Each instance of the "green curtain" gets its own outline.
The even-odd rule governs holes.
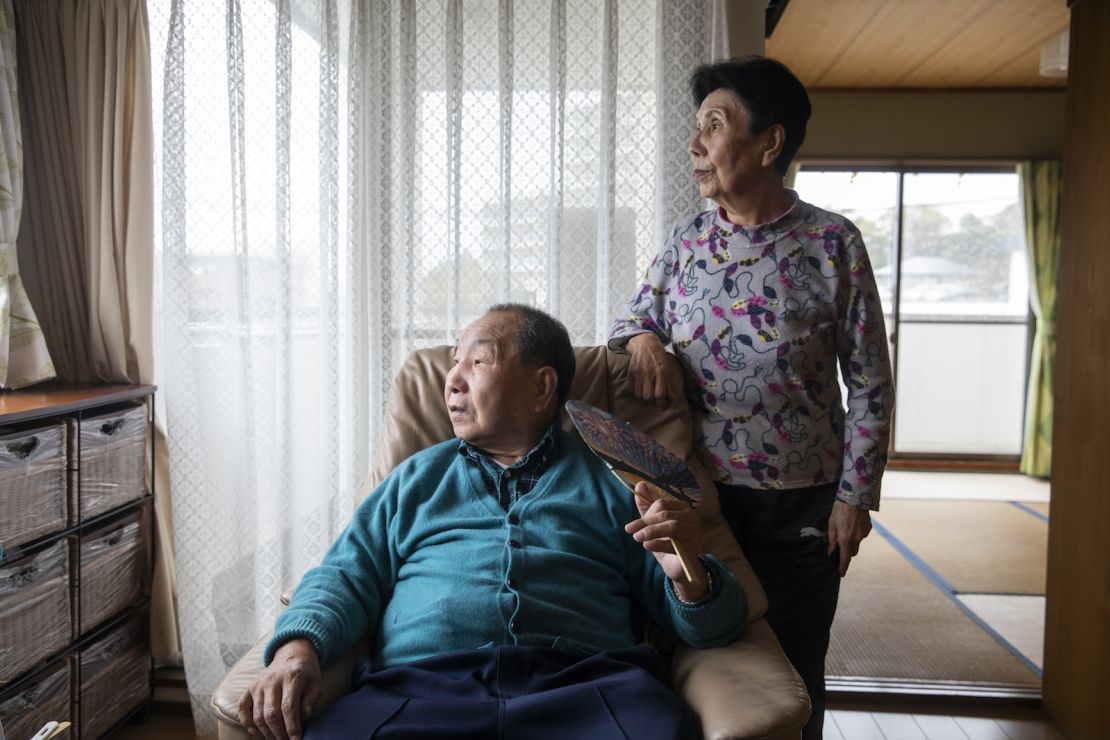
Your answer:
[[[1060,213],[1062,182],[1062,164],[1058,161],[1026,161],[1019,163],[1017,170],[1021,179],[1023,208],[1030,269],[1031,302],[1036,319],[1036,329],[1032,346],[1031,369],[1026,404],[1024,441],[1020,470],[1031,476],[1050,477],[1051,471],[1053,405],[1053,385],[1056,343],[1056,287],[1060,249]]]
[[[43,334],[19,273],[17,253],[17,240],[23,204],[23,169],[22,132],[18,101],[18,92],[15,21],[12,0],[0,0],[0,389],[20,388],[54,378],[56,374]]]

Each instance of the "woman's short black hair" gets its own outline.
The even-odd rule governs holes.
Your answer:
[[[490,307],[489,312],[505,312],[514,314],[520,320],[520,330],[515,339],[516,348],[523,362],[532,367],[550,366],[556,371],[558,404],[560,409],[568,397],[576,366],[574,353],[568,332],[563,323],[538,308],[518,303],[503,303]]]
[[[805,138],[806,125],[811,114],[811,105],[805,88],[793,73],[780,62],[756,54],[735,59],[700,66],[691,74],[690,85],[696,107],[700,107],[705,98],[713,91],[722,88],[730,90],[740,98],[750,114],[750,133],[758,135],[776,123],[782,125],[785,132],[784,147],[775,161],[776,170],[784,176],[790,164]]]

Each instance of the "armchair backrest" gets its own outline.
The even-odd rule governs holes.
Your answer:
[[[724,561],[735,573],[748,598],[750,621],[759,618],[766,611],[766,597],[755,575],[721,516],[716,489],[693,449],[693,421],[685,399],[674,400],[663,411],[635,397],[628,383],[629,356],[609,351],[605,346],[575,347],[577,369],[569,396],[610,412],[630,423],[686,461],[702,486],[701,513],[705,548]],[[420,450],[453,437],[453,432],[443,398],[444,381],[452,363],[453,347],[440,346],[414,351],[404,363],[393,383],[369,481],[370,489],[376,487],[398,463]],[[678,360],[671,357],[671,372],[682,374]],[[573,433],[573,427],[563,412],[562,426]]]

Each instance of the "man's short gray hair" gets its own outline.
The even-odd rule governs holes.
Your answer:
[[[568,396],[575,371],[575,357],[567,329],[562,322],[541,310],[525,304],[515,303],[502,303],[490,307],[489,312],[513,313],[520,320],[520,330],[515,338],[515,346],[523,362],[532,367],[550,366],[556,371],[558,404],[561,409]]]

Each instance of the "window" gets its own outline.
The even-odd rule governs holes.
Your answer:
[[[802,199],[845,215],[859,226],[868,248],[883,304],[894,359],[897,397],[892,444],[892,454],[1016,456],[1020,453],[1030,330],[1028,271],[1017,174],[1011,170],[894,170],[851,171],[839,168],[803,169],[794,182]]]

